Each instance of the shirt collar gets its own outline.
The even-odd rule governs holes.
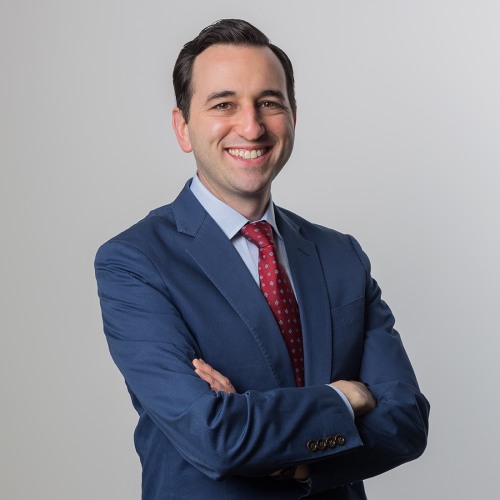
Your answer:
[[[192,180],[190,188],[194,195],[203,207],[219,226],[229,239],[234,238],[239,232],[242,227],[249,222],[244,216],[217,198],[202,184],[197,175],[195,175]],[[273,202],[271,197],[269,203],[261,219],[270,223],[277,235],[282,239],[277,227]]]

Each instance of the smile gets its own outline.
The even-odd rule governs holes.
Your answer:
[[[231,148],[227,150],[231,155],[243,158],[244,159],[254,159],[259,157],[265,154],[268,150],[268,148],[254,149],[250,150],[246,149],[233,149]]]

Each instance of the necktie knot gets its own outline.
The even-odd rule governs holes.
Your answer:
[[[242,235],[248,240],[255,244],[259,248],[263,248],[270,245],[274,245],[273,234],[272,226],[266,221],[259,221],[246,224],[241,230]]]

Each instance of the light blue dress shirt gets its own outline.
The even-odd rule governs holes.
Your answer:
[[[249,241],[240,234],[241,228],[250,221],[241,214],[217,198],[202,184],[197,175],[194,175],[191,185],[191,190],[200,203],[231,241],[252,275],[256,283],[260,286],[258,269],[259,251],[257,246]],[[269,222],[274,231],[279,260],[291,281],[294,292],[295,290],[290,270],[284,242],[277,227],[275,217],[274,208],[271,199],[266,210],[260,220]]]
[[[194,175],[190,188],[194,195],[203,207],[219,226],[226,235],[231,241],[259,287],[260,285],[258,269],[259,251],[257,246],[249,241],[240,234],[240,229],[250,221],[241,214],[217,198],[202,184],[197,175]],[[285,245],[276,224],[275,215],[272,199],[271,198],[265,212],[260,220],[269,222],[273,228],[279,260],[286,272],[289,278],[296,296],[297,296],[289,266]],[[340,390],[335,387],[330,386],[340,395],[354,419],[354,414],[351,406],[347,398]]]

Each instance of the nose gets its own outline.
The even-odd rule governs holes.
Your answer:
[[[235,130],[238,135],[248,141],[255,141],[262,137],[265,132],[264,124],[261,117],[256,109],[253,107],[248,107],[242,108],[238,114]]]

